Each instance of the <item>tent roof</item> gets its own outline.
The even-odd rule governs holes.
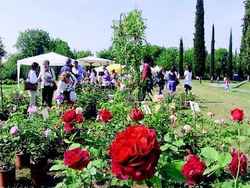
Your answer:
[[[113,63],[113,61],[108,59],[100,58],[93,56],[89,56],[87,57],[78,59],[78,62],[83,65],[87,65],[98,66],[108,65]]]
[[[30,65],[34,62],[36,62],[41,65],[45,60],[49,60],[50,62],[50,66],[61,66],[65,65],[65,64],[68,59],[68,57],[52,52],[48,53],[32,57],[30,57],[20,60],[17,61],[17,64],[24,65]]]

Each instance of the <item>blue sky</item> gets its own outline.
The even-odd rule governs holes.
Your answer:
[[[8,52],[15,52],[14,46],[19,32],[29,28],[40,28],[49,32],[52,37],[60,38],[68,42],[71,48],[79,50],[86,49],[97,51],[109,47],[111,44],[112,31],[111,27],[113,19],[118,19],[121,12],[126,12],[135,8],[140,8],[143,12],[143,16],[146,20],[147,29],[146,31],[147,41],[153,44],[169,47],[178,46],[180,37],[183,37],[185,48],[192,47],[193,41],[195,8],[196,0],[2,0],[0,7],[0,17],[2,21],[0,28],[0,35],[3,39],[5,45]],[[240,44],[242,19],[244,12],[242,0],[205,0],[205,18],[206,40],[206,46],[210,51],[211,31],[211,25],[215,23],[216,41],[216,48],[223,47],[228,47],[228,40],[231,27],[233,30],[233,41],[234,49],[239,48]]]

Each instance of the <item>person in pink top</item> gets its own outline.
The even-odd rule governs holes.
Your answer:
[[[224,87],[225,91],[229,91],[230,87],[230,80],[226,77],[224,77]]]

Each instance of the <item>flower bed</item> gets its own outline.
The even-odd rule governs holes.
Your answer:
[[[0,130],[0,144],[6,146],[0,148],[0,161],[7,166],[13,166],[15,153],[21,152],[29,154],[33,165],[45,160],[44,172],[51,170],[56,176],[60,176],[62,180],[56,187],[88,187],[92,186],[117,187],[130,187],[140,184],[150,187],[194,187],[199,185],[203,187],[244,187],[250,181],[247,162],[250,151],[250,126],[244,119],[242,111],[237,109],[232,111],[232,120],[222,121],[217,121],[210,115],[206,117],[199,114],[194,114],[189,110],[185,110],[187,106],[186,102],[191,96],[185,97],[181,94],[173,98],[160,98],[154,102],[140,103],[128,94],[118,92],[112,93],[112,99],[98,93],[106,93],[98,88],[84,88],[84,92],[79,92],[80,98],[78,104],[70,109],[66,106],[60,107],[53,107],[49,114],[49,118],[45,120],[41,113],[42,108],[31,114],[25,114],[19,111],[13,114]],[[93,114],[89,113],[88,106],[94,103],[97,111]],[[53,167],[46,160],[53,161]],[[84,117],[87,113],[88,118]]]

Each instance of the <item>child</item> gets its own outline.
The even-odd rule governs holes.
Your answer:
[[[229,86],[230,82],[228,78],[226,77],[224,77],[224,87],[225,91],[229,91],[230,87]]]

